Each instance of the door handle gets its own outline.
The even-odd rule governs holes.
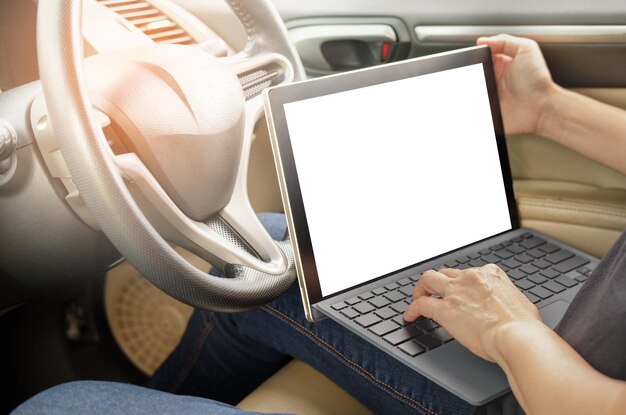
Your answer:
[[[294,28],[289,31],[291,38],[306,68],[317,72],[328,73],[332,71],[344,69],[352,69],[379,63],[385,60],[385,44],[388,52],[389,45],[395,44],[398,40],[396,33],[391,26],[384,24],[330,24],[328,25],[313,25]]]

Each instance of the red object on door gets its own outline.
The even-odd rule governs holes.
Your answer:
[[[390,43],[386,42],[383,42],[381,46],[381,61],[385,61],[388,59],[390,50]]]

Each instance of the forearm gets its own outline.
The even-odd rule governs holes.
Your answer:
[[[577,352],[555,333],[542,323],[511,323],[500,331],[497,337],[495,359],[505,372],[515,395],[525,411],[528,415],[545,414],[612,414],[623,413],[626,409],[626,383],[608,378],[591,367]]]
[[[594,100],[577,93],[572,92],[555,85],[551,93],[538,125],[538,134],[551,139],[626,175],[626,111]]]

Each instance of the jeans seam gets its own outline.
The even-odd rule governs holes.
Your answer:
[[[214,326],[213,317],[207,321],[202,329],[201,333],[191,354],[187,362],[180,371],[178,376],[173,384],[168,391],[175,394],[182,384],[188,377],[191,371],[202,351],[207,338]]]
[[[391,394],[397,399],[404,401],[410,405],[428,415],[437,415],[437,413],[429,409],[418,401],[398,391],[388,384],[379,379],[364,368],[351,360],[338,350],[317,335],[312,331],[280,311],[267,305],[262,307],[268,312],[282,319],[301,332],[315,341],[325,349],[337,357],[345,364],[367,379]]]

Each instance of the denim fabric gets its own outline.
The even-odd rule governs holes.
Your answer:
[[[28,400],[13,411],[13,415],[31,414],[52,415],[85,414],[120,415],[146,415],[165,414],[188,415],[206,414],[217,415],[236,415],[257,414],[253,412],[242,411],[226,404],[196,397],[174,395],[128,384],[97,381],[81,381],[64,384],[47,390]]]
[[[148,387],[179,394],[200,396],[228,403],[235,404],[293,357],[308,363],[335,382],[376,413],[385,414],[471,414],[474,408],[332,321],[326,320],[312,324],[305,320],[298,286],[294,285],[283,295],[269,304],[252,311],[236,314],[220,314],[196,310],[178,347],[148,383]],[[275,239],[283,238],[286,226],[282,215],[260,215],[261,220]]]

